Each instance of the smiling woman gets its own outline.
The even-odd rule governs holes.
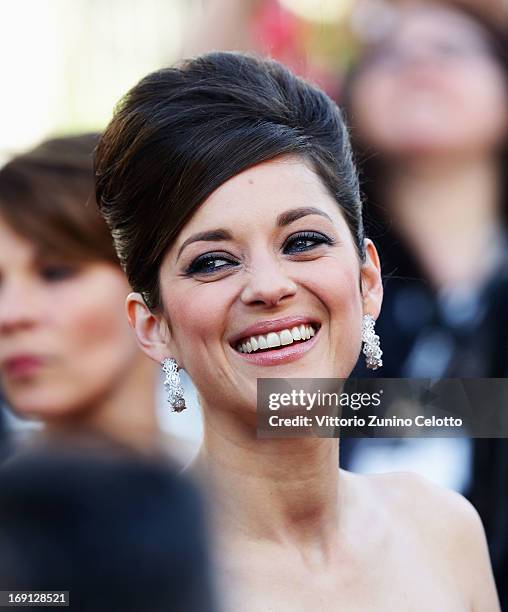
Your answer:
[[[364,236],[358,184],[346,128],[339,110],[328,97],[275,62],[232,53],[213,53],[147,76],[126,95],[97,147],[96,180],[98,203],[111,228],[118,252],[134,291],[128,298],[128,315],[143,350],[157,363],[171,357],[189,374],[198,391],[205,421],[205,441],[192,469],[207,485],[218,546],[219,571],[225,610],[340,610],[498,610],[481,524],[471,507],[461,497],[407,476],[355,476],[338,469],[338,442],[331,439],[258,439],[256,433],[256,379],[262,377],[348,377],[359,356],[364,316],[378,317],[382,296],[379,260],[373,243]],[[398,588],[393,588],[393,575],[399,576]]]

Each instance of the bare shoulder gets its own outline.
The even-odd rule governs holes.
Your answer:
[[[448,533],[463,528],[484,531],[477,512],[470,502],[464,498],[461,494],[436,484],[424,477],[410,472],[394,472],[385,474],[372,475],[367,477],[370,485],[378,496],[395,511],[401,514],[409,521],[416,521],[420,524],[424,524],[428,529],[438,532],[443,529]]]
[[[488,550],[483,526],[480,518],[474,506],[460,494],[440,486],[417,474],[406,472],[393,473],[359,477],[363,479],[356,486],[364,487],[384,508],[388,515],[395,517],[399,529],[408,530],[414,535],[424,554],[451,576],[464,593],[470,593],[471,610],[500,611],[494,583]]]
[[[469,548],[485,546],[485,537],[482,522],[476,510],[470,502],[460,494],[436,484],[420,475],[408,472],[396,472],[392,473],[376,475],[368,477],[377,497],[382,499],[390,513],[398,517],[398,521],[418,530],[429,544],[438,544],[440,552],[451,560],[458,552],[462,557]]]
[[[449,521],[454,526],[459,527],[464,523],[482,528],[480,519],[474,507],[460,494],[436,484],[424,477],[412,472],[396,472],[368,475],[362,475],[343,472],[350,485],[368,497],[372,496],[381,503],[391,512],[396,512],[398,517],[410,521],[423,521],[431,529],[450,528]]]

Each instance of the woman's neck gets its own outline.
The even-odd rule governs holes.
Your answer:
[[[243,540],[247,538],[257,542],[264,541],[294,547],[323,559],[331,557],[340,521],[340,496],[337,440],[316,438],[270,439],[257,438],[255,426],[243,424],[237,415],[224,411],[205,409],[205,434],[202,448],[191,470],[208,486],[219,530],[231,540],[238,536]]]
[[[464,157],[398,160],[388,178],[383,196],[387,205],[388,215],[393,221],[398,232],[403,235],[432,283],[437,289],[452,288],[459,286],[477,287],[489,276],[497,261],[500,245],[500,189],[499,168],[496,160],[483,157],[462,156]]]
[[[124,373],[120,380],[92,403],[81,407],[68,417],[46,422],[45,430],[49,436],[60,435],[98,434],[103,435],[135,451],[150,455],[160,450],[160,432],[156,418],[155,410],[156,400],[155,395],[156,389],[155,364],[141,354],[134,363],[130,371]]]

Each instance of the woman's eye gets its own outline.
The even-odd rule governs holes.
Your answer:
[[[236,262],[225,257],[221,254],[213,254],[213,253],[200,256],[193,261],[185,273],[190,274],[210,274],[225,269],[225,268],[236,264]]]
[[[322,244],[332,244],[332,239],[318,232],[303,232],[290,237],[285,244],[284,251],[288,253],[296,253],[308,251]]]
[[[40,275],[45,281],[50,282],[57,282],[69,279],[77,274],[77,267],[63,264],[54,264],[52,265],[47,265],[43,266],[40,270]]]

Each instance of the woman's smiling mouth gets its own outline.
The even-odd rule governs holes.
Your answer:
[[[315,344],[321,324],[303,317],[288,317],[280,320],[259,323],[246,330],[241,337],[237,337],[230,343],[236,353],[246,360],[258,365],[275,365],[288,362],[297,359],[309,350]]]
[[[271,332],[265,335],[251,336],[238,344],[236,348],[239,352],[248,353],[265,350],[269,350],[277,347],[290,345],[296,342],[305,342],[315,335],[315,330],[313,326],[301,324],[300,326],[295,326],[290,329],[286,328],[278,332]]]

